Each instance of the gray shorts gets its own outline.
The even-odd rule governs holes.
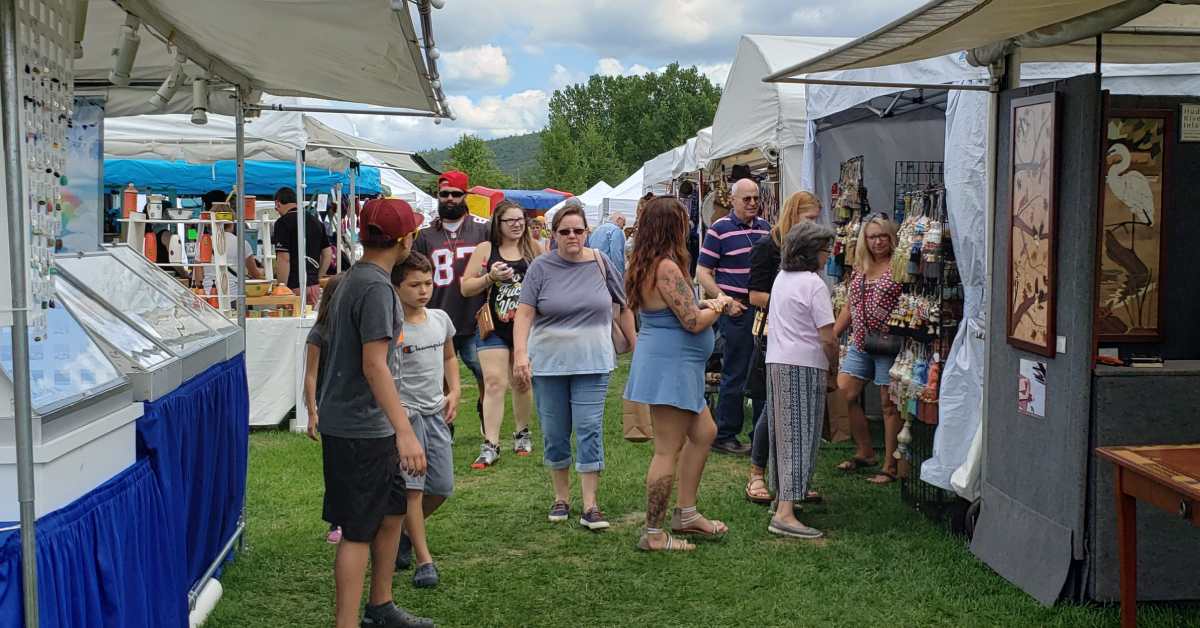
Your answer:
[[[401,470],[408,490],[422,490],[425,494],[448,497],[452,495],[454,482],[451,432],[440,413],[426,415],[410,412],[409,418],[418,441],[424,449],[427,461],[427,469],[424,475],[417,477]]]

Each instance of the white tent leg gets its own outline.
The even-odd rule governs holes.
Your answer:
[[[237,301],[238,323],[243,331],[243,340],[245,340],[246,314],[245,284],[248,277],[245,261],[247,257],[245,241],[246,228],[245,211],[245,138],[244,133],[245,119],[242,98],[239,90],[235,103],[236,171],[236,198],[237,202],[236,217],[236,225],[237,245],[233,264],[239,279],[236,297]]]

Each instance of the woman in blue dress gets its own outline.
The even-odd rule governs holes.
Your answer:
[[[638,219],[638,235],[626,270],[626,292],[630,308],[640,313],[641,323],[624,399],[649,405],[654,431],[654,455],[647,474],[647,510],[645,531],[637,546],[646,551],[694,551],[693,544],[675,538],[670,534],[720,537],[729,530],[722,522],[705,518],[696,509],[697,492],[716,429],[704,397],[704,369],[714,344],[713,324],[732,302],[728,297],[696,303],[687,250],[688,217],[682,203],[675,197],[657,197],[645,204]],[[677,467],[680,473],[677,505],[671,516],[669,533],[663,527]]]

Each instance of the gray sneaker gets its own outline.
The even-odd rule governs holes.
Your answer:
[[[471,464],[471,469],[485,469],[493,465],[498,460],[500,453],[499,446],[485,441],[481,446],[479,457]]]
[[[440,581],[438,571],[434,563],[429,563],[417,567],[412,578],[413,586],[420,588],[432,588],[437,586]]]
[[[514,441],[513,449],[515,454],[522,457],[531,455],[533,448],[530,432],[528,426],[517,432],[513,435]]]
[[[436,628],[432,619],[415,616],[396,606],[393,602],[375,607],[368,606],[360,624],[361,628]]]
[[[787,525],[772,519],[768,529],[770,533],[782,536],[801,539],[811,540],[823,537],[823,532],[800,523],[793,525]]]

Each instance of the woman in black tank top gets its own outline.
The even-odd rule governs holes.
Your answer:
[[[489,240],[480,244],[473,252],[461,283],[462,294],[467,297],[487,292],[486,307],[495,330],[485,337],[479,336],[476,340],[480,363],[484,374],[483,430],[485,439],[479,456],[471,467],[484,470],[496,462],[500,454],[499,438],[504,412],[505,394],[511,386],[513,321],[520,298],[522,283],[530,262],[543,251],[532,238],[531,224],[520,205],[505,200],[496,207],[491,220]],[[532,389],[513,387],[513,413],[516,425],[513,450],[519,457],[532,454],[532,443],[528,427],[532,408]]]

